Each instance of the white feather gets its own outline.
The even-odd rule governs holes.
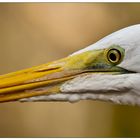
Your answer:
[[[91,75],[87,75],[80,77],[80,76],[72,80],[65,83],[61,86],[61,92],[63,93],[59,93],[47,95],[37,96],[29,98],[22,99],[19,101],[64,101],[75,102],[81,100],[88,99],[101,100],[106,101],[110,101],[119,104],[123,104],[140,105],[140,74],[134,74],[114,75],[105,75],[101,74],[94,75],[96,74],[89,74]]]
[[[96,43],[89,46],[84,49],[83,49],[72,54],[73,55],[75,55],[86,51],[107,48],[112,45],[119,45],[123,48],[125,49],[125,56],[123,61],[119,66],[123,68],[131,71],[140,72],[140,24],[135,25],[131,26],[130,26],[126,28],[122,29],[107,36],[97,42]]]

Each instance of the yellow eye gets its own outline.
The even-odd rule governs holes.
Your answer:
[[[115,49],[110,49],[108,52],[107,57],[109,62],[113,63],[114,64],[118,64],[120,62],[121,58],[121,52],[119,50]]]

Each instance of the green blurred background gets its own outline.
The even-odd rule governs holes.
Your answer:
[[[97,41],[110,33],[127,26],[140,23],[140,4],[126,3],[70,3],[20,3],[22,4],[14,3],[8,3],[10,4],[1,3],[0,6],[0,74],[6,73],[41,64],[64,57],[73,52],[83,48]],[[0,137],[140,137],[140,108],[127,106],[115,105],[111,103],[107,103],[98,101],[80,101],[80,102],[71,104],[71,103],[54,102],[36,103],[8,103],[0,104]]]

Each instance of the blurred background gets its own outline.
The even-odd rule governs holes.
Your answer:
[[[14,71],[45,63],[64,57],[97,41],[103,37],[117,30],[127,26],[140,23],[140,4],[126,3],[70,3],[20,3],[22,4],[12,3],[7,4],[1,3],[0,6],[0,74],[3,74]],[[80,102],[71,104],[71,103],[54,102],[36,103],[6,103],[0,104],[0,137],[140,137],[140,108],[136,107],[117,105],[110,103],[95,101],[80,101]]]

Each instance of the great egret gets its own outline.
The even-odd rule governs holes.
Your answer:
[[[49,63],[27,69],[15,72],[0,76],[0,102],[15,101],[68,101],[72,102],[84,99],[91,99],[98,100],[111,101],[115,103],[122,104],[140,105],[140,23],[123,29],[113,33],[97,42],[98,43],[93,44],[86,48],[74,53],[66,58],[62,59]]]

